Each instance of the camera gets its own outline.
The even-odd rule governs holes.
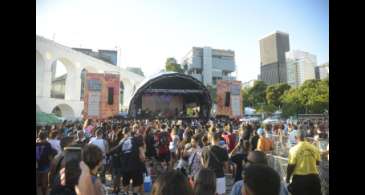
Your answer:
[[[78,184],[79,177],[81,173],[81,168],[80,170],[79,164],[82,159],[82,148],[80,147],[65,147],[64,150],[65,156],[64,154],[65,164],[65,168],[66,186],[73,187]]]

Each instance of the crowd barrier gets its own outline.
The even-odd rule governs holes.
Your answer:
[[[274,144],[274,150],[271,154],[267,154],[267,157],[269,166],[276,170],[284,181],[285,178],[287,173],[288,157],[289,148],[288,141],[288,137],[284,136],[272,135],[272,139]],[[322,159],[319,166],[318,166],[320,181],[321,179],[322,194],[324,195],[328,195],[329,193],[329,161],[326,159]],[[308,141],[314,144],[322,151],[326,150],[328,144],[328,140],[315,140],[312,138],[307,138],[307,142]]]

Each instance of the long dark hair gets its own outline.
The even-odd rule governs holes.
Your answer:
[[[216,176],[214,171],[210,169],[206,168],[202,168],[197,175],[195,179],[194,191],[195,195],[214,195],[216,190]]]
[[[152,195],[192,195],[194,194],[192,189],[188,181],[187,177],[183,175],[180,171],[172,170],[173,171],[168,171],[159,176],[158,178],[153,185],[152,190]]]

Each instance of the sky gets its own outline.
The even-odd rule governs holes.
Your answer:
[[[329,61],[329,4],[328,0],[181,0],[64,0],[60,1],[48,0],[36,0],[36,34],[70,47],[80,47],[96,49],[114,49],[118,46],[120,53],[120,66],[140,67],[147,76],[153,75],[163,69],[167,57],[175,57],[179,63],[192,47],[202,47],[207,46],[217,49],[229,49],[235,51],[236,71],[237,79],[245,82],[256,78],[260,73],[260,60],[259,39],[268,34],[277,30],[289,33],[290,48],[309,52],[317,56],[317,63],[321,64]]]

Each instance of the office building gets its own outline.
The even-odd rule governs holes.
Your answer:
[[[307,52],[302,51],[298,50],[294,50],[286,53],[287,73],[287,83],[293,87],[297,87],[305,82],[306,80],[315,79],[315,67],[317,64],[316,56]]]
[[[319,79],[317,80],[322,79],[320,80],[328,78],[329,76],[329,63],[328,62],[315,67],[316,79]]]
[[[260,51],[261,65],[260,67],[261,71],[260,75],[260,79],[269,85],[277,83],[287,83],[287,76],[286,63],[285,52],[289,51],[289,35],[286,33],[277,31],[275,32],[263,37],[260,41]]]
[[[185,73],[192,76],[201,81],[206,85],[216,86],[217,80],[233,80],[237,79],[231,74],[236,70],[235,58],[235,54],[233,50],[214,49],[210,47],[193,47],[183,58],[181,63],[182,67],[186,66],[187,68],[185,71]]]

